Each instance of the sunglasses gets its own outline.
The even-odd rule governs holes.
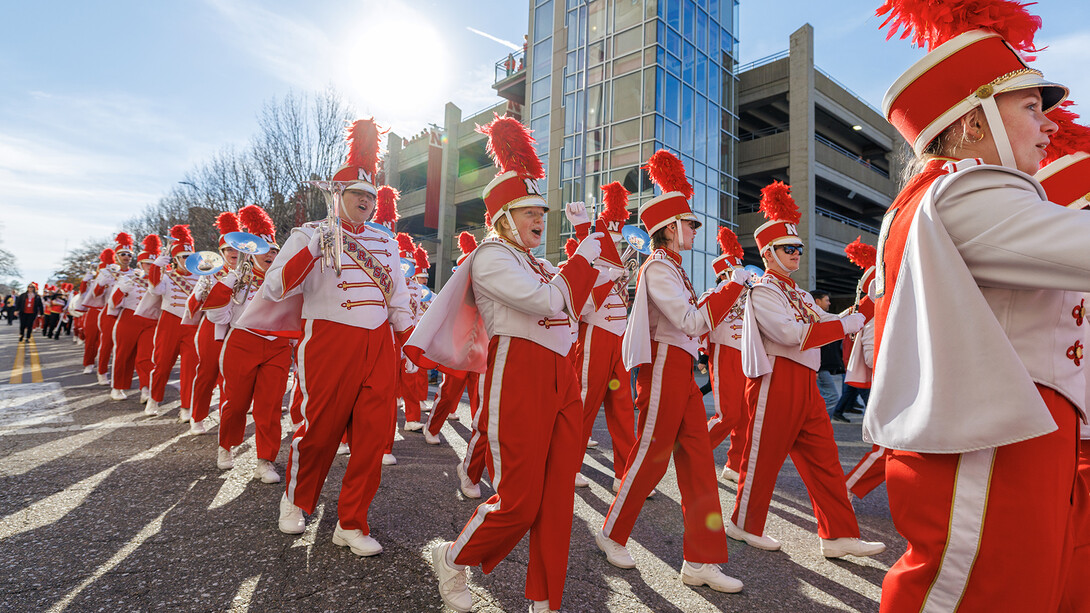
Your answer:
[[[804,247],[800,245],[784,245],[776,247],[781,250],[787,255],[792,255],[796,254],[802,255],[804,252]]]

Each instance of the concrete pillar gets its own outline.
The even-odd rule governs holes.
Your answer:
[[[809,291],[815,289],[816,279],[816,224],[815,197],[816,191],[815,170],[815,120],[814,101],[815,93],[813,28],[807,22],[790,36],[789,75],[789,165],[788,170],[792,195],[802,214],[798,227],[799,236],[805,242],[807,250],[801,260],[800,269],[792,275],[796,282]]]
[[[450,276],[454,261],[451,256],[456,244],[456,216],[455,193],[458,178],[459,156],[459,130],[462,114],[460,108],[449,102],[445,105],[444,125],[445,141],[443,146],[441,187],[440,191],[437,264],[436,269],[435,290],[439,291]]]
[[[400,179],[400,153],[402,149],[402,137],[392,131],[388,134],[387,141],[387,154],[384,168],[386,185],[392,186],[396,189],[401,190]]]

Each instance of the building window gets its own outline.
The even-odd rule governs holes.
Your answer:
[[[640,72],[613,79],[613,115],[614,121],[629,119],[638,115],[642,106],[641,87],[641,77]]]
[[[534,40],[539,41],[551,36],[553,29],[553,9],[552,0],[549,0],[539,5],[535,11],[534,18]]]

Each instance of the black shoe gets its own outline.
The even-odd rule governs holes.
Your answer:
[[[844,409],[844,413],[862,414],[863,410],[853,406],[854,407],[849,407]]]
[[[831,417],[832,421],[844,423],[852,423],[842,414],[838,413],[834,413]]]

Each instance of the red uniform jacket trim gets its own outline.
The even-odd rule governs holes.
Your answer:
[[[834,342],[843,338],[845,334],[843,326],[839,319],[823,322],[818,322],[810,325],[808,332],[801,346],[802,351],[815,348]]]
[[[705,309],[712,329],[715,329],[727,316],[744,289],[743,285],[737,283],[731,282],[724,288],[711,293],[701,302],[697,306]]]
[[[585,304],[593,288],[593,284],[597,279],[597,272],[586,259],[581,256],[572,256],[565,267],[558,275],[567,285],[572,312],[576,318]]]
[[[874,316],[875,310],[875,305],[869,296],[862,298],[856,306],[856,311],[864,315],[868,323]]]
[[[217,282],[209,293],[203,305],[201,305],[201,310],[209,310],[221,308],[228,305],[233,296],[233,288],[229,287],[221,282]]]
[[[281,270],[283,292],[286,293],[301,284],[312,269],[319,258],[311,254],[309,249],[306,248],[301,250],[296,254],[285,264]]]

